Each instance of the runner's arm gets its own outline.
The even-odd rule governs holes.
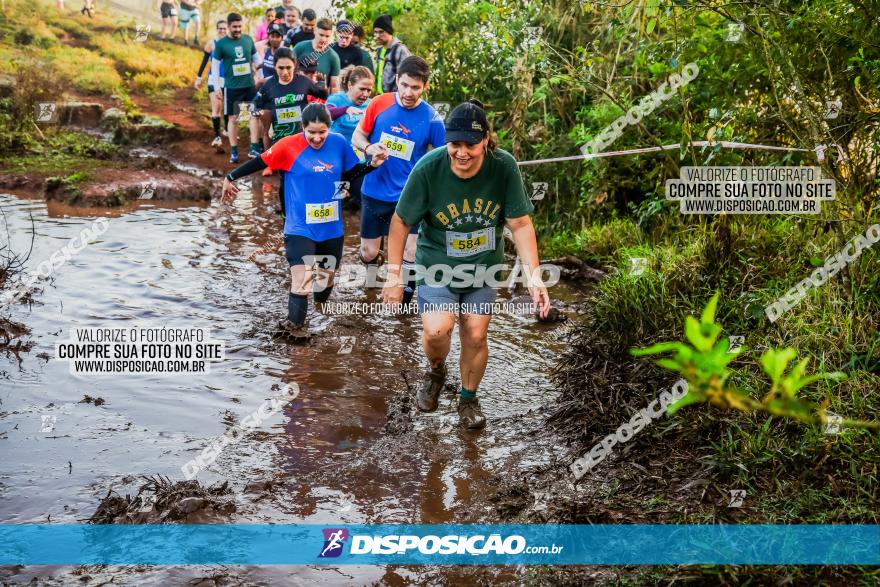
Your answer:
[[[224,178],[221,194],[221,203],[225,203],[228,195],[232,201],[237,196],[239,189],[234,182],[238,179],[269,167],[261,156],[248,161],[232,171]]]
[[[367,162],[363,162],[356,165],[341,175],[341,180],[344,181],[350,182],[360,178],[375,170],[378,166],[374,166]]]
[[[388,259],[386,264],[387,272],[385,284],[383,288],[383,302],[390,304],[399,304],[402,300],[404,283],[401,279],[401,272],[406,241],[411,227],[395,212],[391,219],[388,236]]]
[[[324,100],[328,99],[329,93],[326,88],[322,88],[313,82],[312,82],[307,90],[307,94],[319,99]],[[332,110],[331,115],[332,117]]]
[[[220,75],[221,61],[213,54],[211,61],[211,68],[209,76],[209,83],[215,86],[215,88],[219,86],[219,79]]]
[[[327,105],[327,108],[331,116],[331,119],[335,121],[336,120],[346,114],[349,107],[345,106],[335,106]]]
[[[205,70],[211,59],[211,52],[206,49],[203,53],[203,57],[197,75],[197,86],[199,85]]]
[[[252,71],[256,74],[261,72],[261,68],[263,60],[260,54],[255,51],[252,55],[251,59],[252,63]]]
[[[262,170],[268,167],[265,161],[260,157],[256,157],[241,165],[226,175],[226,180],[233,181]]]
[[[384,154],[383,159],[387,158],[387,148],[381,143],[371,144],[367,135],[361,128],[360,123],[353,133],[351,145],[355,148],[363,152],[368,156],[374,156]]]
[[[523,264],[523,272],[529,280],[529,289],[541,318],[546,318],[550,308],[549,297],[546,289],[540,279],[540,259],[538,254],[536,238],[533,224],[529,215],[525,215],[515,218],[507,218],[506,223],[507,227],[511,230],[517,253]]]

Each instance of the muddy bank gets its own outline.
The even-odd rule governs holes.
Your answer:
[[[210,201],[216,183],[210,179],[220,170],[198,169],[178,164],[163,150],[181,139],[185,135],[179,126],[154,115],[131,113],[96,102],[72,102],[59,103],[36,115],[45,131],[37,128],[40,138],[57,147],[48,157],[29,156],[5,163],[6,171],[0,172],[0,188],[15,193],[39,193],[48,200],[84,207],[118,207],[134,200],[175,201]],[[142,146],[149,146],[153,151],[145,156]],[[34,159],[33,165],[27,164],[30,158]],[[58,137],[60,131],[67,133]]]

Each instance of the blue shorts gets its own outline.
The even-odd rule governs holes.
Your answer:
[[[334,270],[340,266],[343,250],[343,236],[322,241],[314,241],[304,236],[284,234],[285,253],[289,266],[304,265],[304,256],[310,256],[325,257],[316,261],[318,265],[326,269]]]
[[[361,196],[361,230],[360,235],[362,238],[373,239],[382,237],[388,235],[391,220],[396,208],[397,202],[388,202],[375,199],[363,194]],[[419,229],[419,223],[411,227],[410,234],[417,234]]]
[[[443,312],[467,314],[492,315],[492,306],[497,296],[497,290],[489,286],[485,286],[467,293],[456,293],[443,286],[430,286],[423,284],[417,286],[418,309],[419,313]]]

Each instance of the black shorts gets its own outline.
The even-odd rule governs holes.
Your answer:
[[[285,234],[284,239],[286,256],[289,266],[304,265],[304,256],[318,256],[317,264],[326,269],[335,270],[341,263],[344,236],[321,241],[314,241],[305,236]]]
[[[224,114],[228,116],[236,115],[240,115],[240,108],[239,104],[246,103],[251,103],[256,95],[256,88],[253,86],[245,88],[224,88]]]
[[[388,235],[391,219],[395,211],[397,203],[378,200],[363,194],[361,196],[361,227],[360,236],[363,238],[373,239],[382,237]],[[410,234],[417,234],[419,229],[419,223],[411,227]]]
[[[169,18],[173,16],[173,4],[164,2],[160,6],[160,12],[162,18]]]

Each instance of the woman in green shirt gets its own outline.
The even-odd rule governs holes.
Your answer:
[[[458,409],[461,424],[468,429],[484,428],[486,420],[475,395],[488,361],[487,333],[497,289],[484,283],[503,266],[503,227],[510,229],[526,275],[531,278],[529,289],[539,317],[546,317],[551,305],[547,291],[540,279],[539,259],[534,229],[529,215],[534,209],[526,194],[515,159],[507,152],[497,148],[487,117],[479,102],[473,100],[457,106],[446,120],[446,148],[435,149],[423,157],[413,169],[403,190],[390,226],[388,249],[388,275],[383,294],[384,302],[393,305],[401,304],[404,280],[400,276],[405,241],[411,226],[422,222],[417,243],[416,266],[428,268],[418,280],[418,301],[423,327],[423,347],[430,366],[417,393],[416,404],[421,411],[435,411],[446,376],[445,360],[450,348],[456,310],[459,314],[461,349],[460,369],[461,375]],[[442,276],[454,275],[451,282]]]

